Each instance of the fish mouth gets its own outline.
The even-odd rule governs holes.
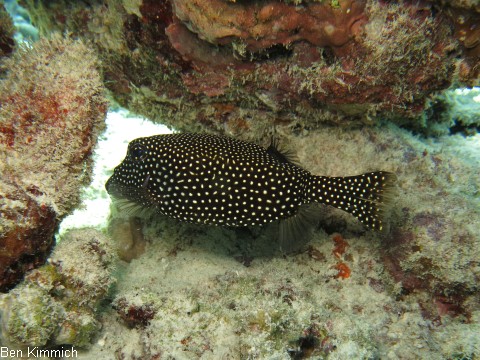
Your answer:
[[[105,188],[107,192],[111,197],[120,198],[140,198],[138,199],[148,198],[148,186],[150,179],[150,174],[148,174],[140,187],[136,186],[128,185],[124,184],[122,181],[118,181],[114,176],[110,177],[105,184]]]
[[[112,198],[119,199],[128,199],[135,202],[137,198],[139,200],[144,197],[145,192],[143,188],[140,188],[126,185],[112,181],[108,180],[105,186],[107,192]]]

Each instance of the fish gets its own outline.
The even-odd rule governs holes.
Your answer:
[[[281,150],[277,141],[273,141],[268,148],[229,137],[203,133],[176,133],[138,138],[129,143],[126,157],[115,169],[105,185],[107,191],[119,209],[134,212],[146,211],[167,216],[184,222],[231,227],[254,227],[276,222],[280,225],[279,236],[281,243],[286,244],[295,240],[311,220],[313,212],[309,210],[311,204],[323,204],[340,209],[353,215],[369,230],[382,230],[384,224],[383,215],[395,178],[393,173],[386,171],[369,172],[354,176],[336,177],[314,175],[299,165],[288,152]]]

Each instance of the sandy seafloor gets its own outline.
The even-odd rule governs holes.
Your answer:
[[[79,351],[80,359],[279,359],[302,358],[298,351],[300,338],[313,341],[312,359],[477,359],[480,355],[480,309],[474,309],[479,300],[477,290],[468,300],[471,311],[468,318],[462,315],[442,314],[440,323],[426,316],[420,304],[433,301],[422,290],[405,295],[400,284],[385,268],[385,257],[396,257],[391,253],[392,241],[402,241],[401,232],[414,233],[414,243],[422,245],[422,254],[433,262],[437,277],[445,277],[443,283],[470,286],[479,277],[480,207],[478,168],[480,159],[480,136],[447,136],[436,139],[424,139],[391,125],[345,132],[331,127],[298,135],[281,137],[296,152],[302,165],[314,174],[335,176],[350,175],[379,169],[395,172],[398,178],[395,196],[388,220],[388,229],[382,233],[367,232],[348,214],[323,208],[320,221],[304,251],[296,255],[279,255],[275,240],[257,230],[231,230],[214,227],[191,225],[159,217],[144,219],[142,225],[146,246],[145,252],[130,262],[119,261],[115,275],[117,281],[111,296],[115,301],[154,309],[156,315],[147,324],[129,328],[109,304],[100,314],[102,328],[90,349]],[[110,121],[103,139],[113,138],[114,145],[102,141],[99,146],[114,156],[97,154],[98,172],[92,188],[85,190],[85,201],[94,205],[63,223],[61,233],[67,228],[88,225],[105,230],[108,213],[108,197],[102,186],[110,171],[125,156],[126,140],[163,131],[131,119]],[[439,235],[432,235],[431,229],[411,221],[427,214],[441,218],[442,227]],[[335,254],[335,238],[339,232],[348,244],[343,254]],[[128,124],[129,133],[123,140],[116,134],[112,122],[120,129],[121,120]],[[339,278],[338,263],[346,264],[351,270],[350,278]],[[415,254],[401,261],[405,271],[415,268]],[[467,244],[459,244],[460,232],[469,236]],[[131,131],[144,127],[144,134]],[[94,202],[95,198],[103,199],[103,205]],[[102,215],[93,213],[96,208]]]

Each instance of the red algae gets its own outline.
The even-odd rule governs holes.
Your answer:
[[[336,278],[345,279],[349,278],[351,274],[351,270],[348,266],[348,265],[342,262],[338,262],[334,267],[338,272],[335,277]]]
[[[339,234],[333,234],[332,238],[335,244],[335,246],[332,252],[337,258],[339,258],[345,253],[346,249],[349,245],[343,237]]]
[[[125,323],[129,328],[141,327],[145,327],[149,325],[150,321],[155,317],[156,312],[152,305],[153,304],[147,304],[137,305],[131,304],[124,298],[120,298],[115,301],[114,308]]]

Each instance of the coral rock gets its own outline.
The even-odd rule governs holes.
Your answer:
[[[183,130],[206,129],[238,135],[251,139],[263,137],[273,125],[295,125],[312,128],[323,122],[338,124],[375,123],[376,119],[388,117],[402,124],[419,127],[426,102],[432,94],[447,88],[457,79],[470,86],[478,82],[478,31],[473,24],[479,23],[480,15],[474,6],[451,5],[441,2],[434,5],[425,1],[400,3],[370,0],[312,1],[275,1],[173,0],[106,3],[100,0],[87,7],[57,1],[26,2],[34,20],[44,32],[61,29],[93,41],[104,61],[104,71],[108,86],[120,104],[135,112]],[[226,115],[218,104],[231,108]],[[108,28],[100,24],[112,23],[116,25]]]
[[[360,32],[362,24],[366,23],[367,18],[364,12],[365,1],[340,1],[338,7],[334,7],[330,4],[307,3],[302,6],[293,6],[279,1],[236,3],[230,3],[220,0],[208,1],[196,0],[192,1],[182,0],[172,0],[174,11],[179,20],[186,24],[188,28],[202,39],[214,44],[225,45],[237,41],[241,41],[245,44],[248,51],[257,52],[280,44],[285,46],[298,41],[306,41],[313,45],[323,47],[327,46],[340,47],[346,44],[352,37]]]
[[[55,35],[51,40],[44,40],[35,44],[32,49],[22,48],[2,65],[8,73],[0,83],[0,153],[3,160],[0,164],[0,248],[0,290],[7,290],[17,282],[25,271],[41,264],[48,254],[54,242],[53,234],[59,221],[78,204],[81,186],[89,183],[91,170],[90,156],[102,127],[107,108],[100,77],[96,57],[81,41],[64,40]]]
[[[43,346],[47,344],[67,344],[84,347],[88,345],[99,327],[99,323],[96,317],[101,302],[105,297],[114,280],[112,273],[114,266],[114,251],[109,244],[109,240],[99,232],[89,229],[73,230],[65,234],[61,242],[55,249],[49,263],[29,273],[24,282],[8,293],[0,296],[0,341],[13,347],[32,346]]]
[[[0,224],[0,289],[6,289],[20,279],[24,273],[44,263],[54,243],[54,233],[57,223],[55,211],[50,207],[36,201],[33,195],[17,186],[3,182],[2,189],[6,193],[0,195],[0,210],[2,217]]]
[[[29,346],[40,346],[45,345],[57,328],[63,310],[57,303],[56,304],[45,290],[32,285],[28,286],[20,287],[11,291],[8,296],[1,301],[2,305],[1,324],[3,340],[5,344],[19,344]]]

